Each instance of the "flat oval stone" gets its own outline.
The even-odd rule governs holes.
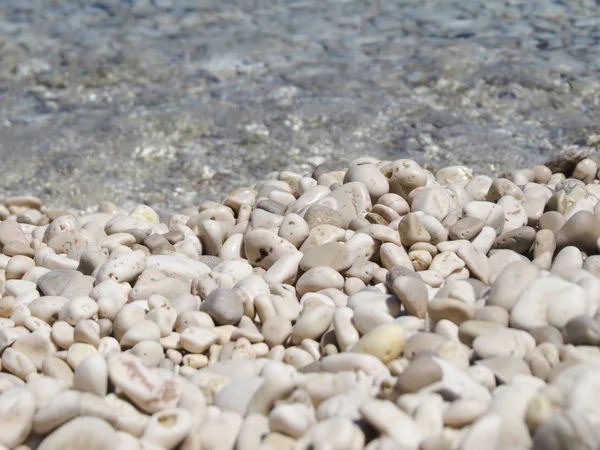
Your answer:
[[[441,221],[447,216],[450,211],[451,206],[448,194],[444,189],[437,187],[424,187],[416,193],[412,201],[411,206],[411,211],[421,211],[426,214],[434,217],[438,220]]]
[[[450,298],[436,298],[429,303],[428,308],[429,317],[433,320],[437,321],[446,319],[458,325],[462,324],[465,321],[473,319],[474,313],[474,307],[462,301]]]
[[[304,214],[303,218],[309,229],[311,229],[317,226],[325,224],[337,227],[343,228],[347,225],[347,221],[339,211],[324,205],[317,204],[309,207]]]
[[[389,373],[386,366],[375,356],[369,354],[353,353],[348,352],[344,353],[341,353],[329,355],[322,358],[318,363],[320,371],[336,373],[350,371],[356,372],[360,370],[368,374],[373,375],[384,374]]]
[[[0,222],[0,245],[4,246],[12,242],[18,242],[29,247],[29,242],[26,237],[21,227],[17,221],[8,219]]]
[[[342,289],[344,285],[344,277],[337,271],[329,267],[320,266],[311,269],[304,273],[298,280],[296,286],[296,290],[299,295],[303,295],[308,292],[317,292],[323,289],[329,288]]]
[[[428,292],[426,284],[419,278],[415,278],[411,276],[397,276],[392,283],[392,291],[398,298],[409,315],[423,318],[427,315],[428,301]]]
[[[389,192],[389,186],[387,178],[383,174],[376,165],[368,163],[357,163],[350,166],[346,172],[344,178],[344,183],[355,181],[360,182],[365,185],[370,195],[373,204],[383,195]]]
[[[402,244],[409,247],[418,242],[431,242],[431,236],[427,230],[423,225],[419,217],[416,213],[412,212],[405,215],[401,220],[398,226],[398,232],[399,232]]]
[[[136,251],[129,253],[123,253],[112,256],[101,266],[96,275],[96,283],[111,279],[120,283],[133,281],[138,276],[142,273],[146,266],[146,255],[141,251]]]
[[[290,213],[285,216],[279,228],[278,235],[294,245],[296,248],[300,248],[306,238],[308,237],[310,229],[304,218],[297,214]]]
[[[399,357],[402,353],[404,349],[405,337],[406,333],[403,327],[395,323],[388,323],[380,326],[371,330],[362,336],[360,339],[349,351],[354,352],[371,354],[379,358],[385,364]]]
[[[528,252],[533,244],[536,234],[534,227],[523,226],[504,233],[495,239],[492,249],[509,249],[521,254],[524,254]]]
[[[243,299],[235,290],[231,289],[218,288],[211,292],[204,301],[200,304],[200,310],[210,315],[218,324],[222,325],[235,324],[240,320],[244,313],[244,308]]]
[[[75,370],[73,380],[73,388],[82,392],[89,392],[103,398],[107,394],[108,384],[108,367],[105,359],[100,353],[92,354],[84,358]]]
[[[297,345],[304,339],[309,339],[318,340],[329,327],[332,322],[335,309],[327,305],[320,305],[312,307],[302,314],[298,320],[292,328],[291,339],[292,344]]]
[[[450,227],[449,232],[449,237],[454,240],[463,239],[470,240],[476,237],[478,233],[483,229],[484,223],[481,219],[474,217],[463,217],[457,221],[454,225]]]
[[[400,395],[408,393],[415,393],[419,391],[423,388],[437,382],[441,381],[443,377],[443,373],[439,365],[431,358],[427,356],[417,356],[398,377],[394,389],[396,393]]]
[[[190,326],[181,331],[180,336],[180,341],[183,348],[188,352],[195,354],[201,354],[208,350],[210,346],[219,342],[219,335],[212,330],[200,327]]]
[[[540,270],[528,261],[517,261],[505,267],[492,285],[487,303],[489,305],[499,306],[510,312],[520,294],[530,282],[536,279],[540,275]]]
[[[342,272],[351,267],[356,259],[357,256],[347,244],[340,242],[328,242],[322,246],[314,248],[305,253],[300,262],[300,268],[305,271],[321,266],[330,267],[338,272]]]
[[[122,348],[130,348],[143,341],[153,341],[158,342],[161,337],[161,333],[160,329],[156,323],[152,321],[143,319],[135,323],[128,329],[120,340],[120,344]]]
[[[248,260],[253,266],[257,266],[266,269],[270,268],[278,259],[287,254],[292,254],[298,251],[295,246],[286,240],[278,236],[272,231],[265,229],[254,229],[246,234],[244,238],[244,247],[246,256]]]
[[[469,242],[460,245],[456,253],[458,257],[464,261],[466,266],[473,275],[487,285],[489,282],[490,271],[488,263],[488,258],[482,253],[478,251],[474,245]]]
[[[394,193],[406,198],[410,192],[417,188],[425,186],[427,182],[427,172],[419,166],[415,161],[408,159],[401,159],[392,162],[384,166],[381,170],[388,180],[390,187],[390,192]]]
[[[600,220],[593,214],[587,211],[579,211],[570,218],[560,229],[556,234],[556,250],[559,251],[568,246],[575,246],[588,255],[598,254],[597,242],[600,237]]]
[[[545,229],[552,231],[555,235],[563,227],[567,220],[564,215],[556,211],[547,211],[541,215],[538,224],[541,230]]]

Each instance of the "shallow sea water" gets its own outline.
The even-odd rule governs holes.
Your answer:
[[[600,145],[600,3],[596,0],[549,1],[523,0],[328,0],[229,0],[99,0],[1,0],[0,5],[0,197],[33,193],[50,206],[89,209],[107,199],[126,206],[144,202],[166,212],[198,204],[205,199],[221,199],[228,191],[287,170],[310,173],[318,164],[329,161],[338,167],[362,154],[388,159],[413,158],[432,169],[453,164],[466,164],[480,173],[495,174],[543,162],[569,146],[596,148]]]

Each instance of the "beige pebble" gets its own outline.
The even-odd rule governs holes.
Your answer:
[[[99,345],[101,328],[100,330],[101,319],[97,321],[90,319],[84,320],[79,321],[74,328],[73,337],[75,342],[86,343],[92,345],[96,347]],[[112,332],[112,324],[109,320],[108,322],[110,326]]]
[[[296,282],[299,266],[304,258],[302,253],[298,252],[297,253],[283,256],[268,269],[264,276],[265,281],[269,284],[278,284],[285,283],[292,284]]]
[[[458,220],[449,230],[449,237],[454,240],[462,239],[471,240],[477,236],[484,226],[484,222],[480,219],[475,217],[465,217]]]
[[[484,402],[474,400],[462,399],[451,403],[444,409],[443,414],[444,425],[456,428],[462,428],[472,423],[484,414],[488,405]]]
[[[202,262],[193,259],[186,256],[172,255],[153,255],[146,257],[146,269],[157,269],[168,277],[174,277],[179,279],[192,281],[196,276],[200,276],[210,272],[210,267]]]
[[[388,372],[386,366],[376,357],[370,354],[350,353],[339,353],[337,354],[329,355],[324,357],[320,360],[318,365],[321,371],[335,373],[349,371],[357,371],[361,370],[366,373],[374,375],[379,374],[384,374]]]
[[[132,347],[131,352],[135,355],[142,359],[145,363],[151,367],[157,367],[161,362],[164,358],[164,350],[161,344],[155,341],[145,340],[138,343]]]
[[[415,271],[420,271],[428,269],[431,263],[433,258],[430,252],[426,250],[411,250],[408,254],[410,260]]]
[[[297,252],[296,247],[286,240],[278,236],[270,230],[264,229],[255,229],[245,234],[244,243],[245,254],[251,264],[266,269],[270,268],[276,260],[287,254],[293,254]]]
[[[32,333],[18,337],[15,341],[12,346],[13,349],[23,352],[34,364],[37,370],[41,370],[44,359],[56,351],[56,347],[52,344],[49,334],[45,331],[39,330]]]
[[[269,347],[274,347],[285,343],[292,332],[292,324],[290,320],[284,317],[273,315],[263,322],[261,333],[263,334],[265,341]]]
[[[79,364],[83,361],[83,359],[90,355],[96,354],[98,351],[94,346],[87,344],[75,343],[68,349],[67,354],[66,361],[72,369],[76,369]]]
[[[414,212],[406,215],[402,218],[399,224],[398,229],[401,238],[402,244],[409,247],[419,242],[430,242],[431,236],[427,230],[423,225],[418,215]]]
[[[181,331],[180,338],[182,347],[189,352],[197,354],[201,354],[208,350],[211,346],[219,341],[219,336],[213,331],[209,329],[195,326],[190,326]]]
[[[388,242],[381,245],[379,253],[382,264],[384,268],[389,269],[395,266],[402,266],[414,272],[414,268],[411,260],[403,246]]]
[[[128,329],[120,340],[120,344],[122,348],[130,348],[134,346],[139,342],[148,340],[158,342],[161,337],[161,333],[157,324],[148,320],[143,319],[136,322]]]
[[[358,426],[353,423],[349,418],[341,417],[334,417],[322,421],[313,426],[304,436],[297,441],[300,449],[307,450],[312,445],[313,448],[319,448],[319,446],[323,446],[332,450],[358,450],[364,448],[365,436]],[[301,446],[306,443],[305,447]]]
[[[306,253],[301,258],[299,266],[304,272],[314,268],[322,266],[329,267],[339,272],[341,272],[351,267],[357,257],[346,244],[339,242],[328,242],[321,246],[313,248]]]
[[[278,235],[289,242],[297,248],[300,248],[303,243],[309,235],[309,227],[305,220],[299,214],[290,213],[284,217],[279,228]]]
[[[153,414],[144,430],[142,439],[152,442],[166,449],[171,450],[177,447],[183,440],[190,431],[194,422],[190,412],[181,408],[169,408]]]
[[[445,185],[463,181],[467,182],[473,179],[473,175],[471,170],[467,167],[458,165],[456,166],[448,166],[440,169],[436,172],[435,177],[438,182]]]
[[[269,415],[269,427],[271,431],[278,432],[296,439],[302,436],[312,425],[316,423],[315,413],[313,408],[301,403],[296,404],[280,404],[275,406]]]
[[[0,394],[0,443],[7,448],[15,448],[20,444],[25,442],[32,428],[32,422],[36,407],[34,395],[24,388],[13,388],[5,391]]]
[[[98,303],[88,297],[77,297],[68,301],[62,306],[58,312],[58,319],[66,322],[73,326],[74,326],[81,320],[90,319],[96,315],[98,311]]]
[[[411,191],[419,187],[425,186],[427,179],[427,174],[415,161],[408,159],[401,159],[388,163],[381,168],[381,172],[388,178],[391,193],[399,195],[405,199]]]
[[[371,354],[379,358],[385,364],[397,358],[403,353],[406,333],[402,327],[394,323],[388,323],[380,326],[371,330],[367,333],[363,335],[360,339],[349,351],[354,352]]]
[[[316,340],[328,329],[332,322],[334,313],[334,309],[326,305],[319,305],[304,311],[292,329],[291,339],[291,343],[297,345],[304,339],[314,339]]]
[[[118,311],[113,321],[113,335],[117,340],[121,340],[127,331],[129,329],[137,322],[144,320],[146,312],[142,307],[131,303],[122,306]]]
[[[379,326],[393,322],[394,318],[388,312],[368,306],[359,306],[358,308],[354,309],[351,322],[358,332],[365,334]]]
[[[369,307],[386,313],[394,317],[398,316],[401,310],[401,304],[397,297],[387,294],[385,294],[378,290],[370,290],[366,289],[348,297],[347,306],[352,309],[355,310],[365,305],[367,301]]]
[[[70,382],[73,378],[74,374],[73,371],[65,361],[54,356],[49,356],[43,361],[42,366],[42,373],[46,376],[68,381]]]
[[[120,283],[133,281],[146,267],[146,255],[142,252],[137,250],[130,253],[120,253],[110,257],[97,271],[96,276],[97,283],[110,279]]]
[[[466,243],[459,246],[456,255],[464,261],[471,274],[475,275],[478,279],[487,284],[489,281],[490,272],[488,264],[488,260],[485,255],[478,251],[474,245],[470,243]]]
[[[433,258],[432,262],[429,268],[429,270],[437,272],[444,278],[446,278],[452,273],[461,269],[465,266],[465,262],[460,258],[453,252],[448,251],[444,251],[439,254]]]
[[[333,326],[335,334],[340,350],[345,351],[357,343],[360,337],[358,331],[353,324],[352,320],[354,313],[349,307],[343,307],[335,310],[333,321]]]
[[[521,201],[520,201],[509,195],[506,195],[499,199],[497,205],[501,207],[504,211],[504,226],[501,233],[506,233],[524,226],[528,224],[528,214]]]
[[[243,300],[236,290],[219,288],[212,291],[204,301],[200,304],[200,310],[210,315],[217,323],[222,325],[235,324],[240,320],[244,313],[244,309]]]
[[[548,397],[542,394],[538,394],[529,401],[525,415],[525,421],[531,433],[534,434],[538,427],[548,420],[552,415],[554,413],[551,401]]]
[[[112,383],[123,391],[126,396],[142,410],[148,412],[156,412],[166,408],[175,407],[181,396],[183,391],[182,381],[176,378],[175,374],[159,369],[149,368],[141,359],[129,354],[113,354],[108,359],[109,376]],[[139,383],[139,378],[146,379],[146,383]]]
[[[550,270],[553,274],[557,275],[564,279],[569,280],[578,271],[583,268],[583,259],[581,251],[576,246],[568,246],[561,249],[555,257]]]
[[[15,279],[20,279],[31,269],[35,266],[35,261],[31,258],[26,256],[20,255],[16,255],[11,257],[7,264],[5,268],[5,276],[6,280]]]
[[[74,337],[74,329],[71,325],[64,321],[56,321],[52,326],[51,336],[54,343],[58,345],[61,349],[66,350],[75,342]]]
[[[371,198],[372,203],[375,204],[382,195],[387,194],[389,190],[389,186],[387,178],[383,174],[377,167],[376,165],[368,163],[361,163],[357,164],[352,164],[348,169],[344,176],[344,183],[355,181],[360,182],[365,185]]]
[[[1,357],[2,370],[10,373],[24,380],[30,375],[37,373],[36,367],[29,357],[24,353],[11,347],[5,349]]]
[[[73,380],[73,388],[82,392],[89,392],[103,398],[107,394],[108,384],[108,367],[105,359],[101,354],[97,353],[86,356],[75,369]]]
[[[337,201],[338,207],[337,209],[348,223],[353,219],[359,217],[363,217],[372,206],[370,194],[367,188],[363,183],[356,181],[351,181],[344,184],[331,192],[327,198]]]
[[[344,280],[343,276],[333,269],[328,267],[320,266],[321,267],[316,267],[304,273],[298,280],[296,286],[296,290],[299,295],[303,295],[308,292],[318,292],[319,290],[329,288],[342,289],[344,284]]]

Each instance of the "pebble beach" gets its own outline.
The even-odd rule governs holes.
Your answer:
[[[410,159],[384,161],[364,156],[337,170],[322,164],[311,175],[285,171],[276,178],[233,190],[222,202],[208,201],[165,218],[144,204],[127,211],[107,202],[88,215],[48,208],[32,196],[10,197],[0,204],[0,449],[89,449],[340,450],[512,449],[557,450],[592,449],[599,443],[600,404],[595,397],[600,368],[600,159],[578,153],[563,156],[562,164],[569,173],[553,172],[546,164],[515,172],[510,179],[476,175],[467,166],[449,166],[432,173]]]
[[[102,0],[89,5],[81,1],[4,0],[0,6],[0,450],[597,450],[600,446],[600,131],[600,11],[596,1],[360,1],[274,1]]]

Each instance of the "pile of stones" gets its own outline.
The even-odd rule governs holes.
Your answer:
[[[553,173],[547,165],[520,171],[507,178],[476,176],[465,166],[444,167],[434,174],[411,160],[382,161],[362,156],[343,170],[322,164],[310,176],[290,172],[230,193],[222,203],[209,202],[166,218],[143,204],[128,212],[107,202],[92,214],[46,208],[36,197],[11,197],[0,203],[0,449],[62,449],[298,450],[593,449],[600,440],[600,312],[600,187],[597,159],[585,157],[566,173]]]

